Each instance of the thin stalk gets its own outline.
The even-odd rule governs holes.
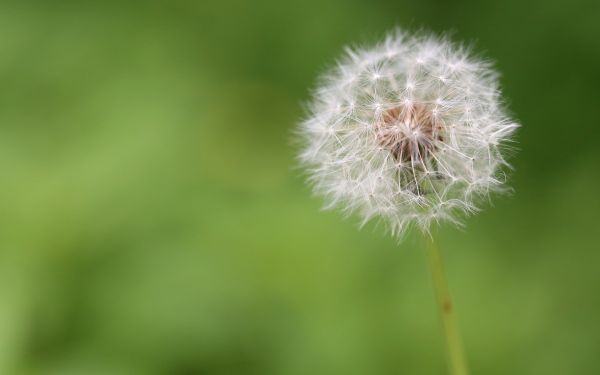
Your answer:
[[[446,340],[447,357],[450,374],[455,375],[468,375],[468,371],[467,367],[460,334],[456,320],[447,282],[444,274],[441,255],[435,240],[426,234],[426,251],[429,267],[433,282],[438,307],[441,318]]]

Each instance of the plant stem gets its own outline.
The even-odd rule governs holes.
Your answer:
[[[446,341],[447,357],[450,374],[455,375],[468,375],[467,367],[459,330],[453,311],[453,307],[447,283],[443,269],[441,256],[437,245],[434,239],[427,234],[425,237],[428,262],[433,282],[434,289],[445,335]]]

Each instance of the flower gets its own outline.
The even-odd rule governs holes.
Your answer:
[[[460,216],[478,211],[477,202],[491,192],[502,190],[504,179],[503,169],[509,166],[502,154],[513,133],[520,125],[509,118],[501,100],[496,73],[488,62],[473,57],[465,47],[454,44],[447,39],[424,34],[412,35],[396,30],[372,49],[347,49],[345,55],[331,71],[322,78],[309,105],[309,113],[298,129],[302,145],[299,161],[308,170],[309,180],[316,193],[326,197],[326,208],[338,207],[348,213],[358,213],[363,224],[374,218],[382,218],[395,236],[401,236],[410,225],[417,225],[423,232],[429,232],[432,223],[447,220],[460,224]]]

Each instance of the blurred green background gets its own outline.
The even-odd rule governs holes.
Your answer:
[[[445,368],[442,337],[420,237],[414,233],[398,246],[377,224],[358,231],[356,218],[344,220],[339,212],[323,212],[295,167],[290,137],[317,78],[350,43],[375,41],[397,24],[409,29],[452,30],[454,40],[475,41],[475,51],[495,60],[511,110],[524,126],[518,134],[519,148],[510,182],[516,193],[494,199],[494,206],[467,220],[466,231],[442,226],[439,236],[473,374],[600,374],[600,249],[598,245],[600,174],[600,2],[544,0],[491,2],[294,0],[290,1],[4,1],[0,2],[0,374],[444,374]]]

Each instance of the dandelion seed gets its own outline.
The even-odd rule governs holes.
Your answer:
[[[300,160],[309,172],[309,179],[317,193],[326,197],[326,207],[337,207],[347,212],[357,213],[364,223],[373,218],[381,218],[398,238],[413,224],[427,233],[433,223],[444,220],[459,223],[461,215],[476,212],[479,201],[491,192],[502,190],[503,182],[502,168],[509,165],[501,153],[519,125],[508,117],[501,102],[496,73],[488,63],[472,57],[465,48],[451,43],[447,39],[424,35],[412,36],[396,30],[373,49],[347,49],[345,55],[333,70],[323,77],[310,105],[310,113],[299,129],[303,144]]]

